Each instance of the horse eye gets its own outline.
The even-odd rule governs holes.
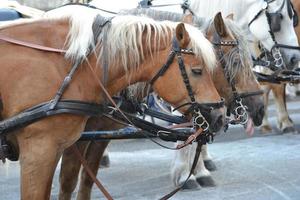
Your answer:
[[[283,16],[280,12],[280,18],[282,21],[283,17]]]
[[[200,68],[192,68],[191,71],[196,75],[202,75],[202,69]]]

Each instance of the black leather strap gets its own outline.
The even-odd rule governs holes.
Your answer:
[[[0,135],[5,134],[14,130],[22,128],[28,125],[46,117],[59,114],[71,114],[80,115],[97,116],[102,114],[105,110],[103,105],[92,103],[78,101],[72,100],[61,100],[56,104],[55,108],[52,108],[52,102],[46,102],[26,110],[10,118],[4,120],[0,122]]]
[[[198,142],[194,158],[192,166],[189,174],[187,178],[183,184],[171,192],[159,199],[160,200],[167,200],[169,199],[184,187],[184,186],[188,181],[192,174],[193,174],[198,162],[202,147],[203,144],[200,142]]]

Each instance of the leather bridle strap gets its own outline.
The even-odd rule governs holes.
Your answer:
[[[278,44],[275,44],[272,48],[272,49],[277,47],[278,48],[282,48],[294,50],[299,50],[300,52],[300,47],[298,46],[293,46],[282,44],[276,43]]]
[[[262,95],[264,92],[262,90],[258,90],[258,91],[249,92],[239,93],[236,95],[240,98],[246,98],[252,96]]]
[[[200,155],[203,143],[199,142],[198,141],[197,146],[193,162],[190,172],[184,183],[180,186],[168,194],[159,199],[160,200],[167,200],[169,199],[179,191],[183,188],[183,187],[188,181],[192,174],[193,174],[198,162]]]
[[[112,196],[111,196],[105,188],[96,177],[88,165],[86,160],[85,159],[81,154],[78,149],[78,146],[75,144],[74,143],[71,147],[72,150],[76,155],[80,161],[83,167],[93,181],[106,198],[106,199],[111,200],[113,200]]]
[[[66,50],[62,49],[55,48],[43,46],[41,45],[35,44],[28,42],[19,40],[2,35],[0,35],[0,40],[14,44],[21,46],[28,47],[34,49],[56,53],[66,53]]]

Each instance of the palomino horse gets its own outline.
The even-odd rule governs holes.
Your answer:
[[[0,27],[1,43],[0,53],[1,57],[0,93],[3,106],[2,115],[4,119],[14,116],[24,110],[43,102],[47,102],[53,98],[64,78],[70,70],[73,62],[80,63],[80,67],[62,97],[64,99],[72,99],[87,102],[103,103],[101,80],[104,75],[103,66],[107,63],[106,87],[109,94],[113,95],[131,83],[151,81],[154,76],[158,78],[153,83],[153,90],[174,107],[196,100],[192,104],[200,108],[205,102],[219,102],[220,98],[209,75],[209,71],[215,68],[215,59],[213,47],[200,31],[189,25],[167,22],[156,22],[146,17],[119,16],[107,21],[99,15],[97,11],[83,6],[67,6],[53,12],[53,17],[35,20],[24,20]],[[61,114],[45,118],[16,131],[9,135],[11,139],[17,138],[21,170],[21,198],[25,200],[32,200],[49,199],[53,174],[58,161],[63,151],[78,139],[85,126],[88,117],[74,114]],[[180,70],[175,62],[170,62],[169,68],[159,78],[156,74],[167,60],[170,50],[179,53],[180,49],[192,49],[193,54],[181,54],[185,64]],[[210,118],[210,127],[217,132],[223,125],[224,111],[222,107],[202,114]],[[181,70],[185,71],[189,81],[189,90],[182,81]],[[99,37],[95,37],[91,26],[103,29]],[[190,106],[180,108],[180,112],[186,112]],[[65,56],[57,49],[66,48]],[[194,73],[195,70],[203,73]],[[107,61],[103,62],[107,55]],[[102,39],[109,36],[107,40]],[[193,116],[195,111],[192,109]]]
[[[226,98],[225,101],[228,107],[234,109],[234,97],[231,86],[228,81],[225,75],[227,72],[232,82],[233,80],[238,93],[249,93],[259,89],[259,85],[254,76],[251,69],[252,63],[250,53],[247,47],[247,44],[240,31],[232,21],[226,18],[226,27],[221,16],[217,15],[213,21],[194,17],[194,23],[203,30],[208,33],[208,38],[213,42],[217,43],[220,36],[221,41],[234,42],[239,42],[232,46],[221,47],[224,52],[224,63],[219,60],[218,67],[212,73],[214,82],[221,95]],[[64,152],[62,163],[60,178],[60,199],[69,199],[76,186],[80,167],[80,163],[71,150]],[[191,156],[193,147],[187,147],[183,150],[179,151],[176,157],[176,161],[172,165],[172,175],[173,183],[176,185],[186,177],[191,165]],[[87,144],[86,142],[76,142],[81,146],[81,151],[85,156],[94,174],[97,174],[101,157],[104,150],[108,142],[92,142]],[[208,158],[207,150],[204,146],[203,150],[205,154],[200,157],[197,167],[196,174],[191,177],[192,179],[185,185],[185,189],[199,187],[197,182],[195,183],[195,176],[197,176],[199,182],[206,186],[212,185],[213,181],[210,177],[210,174],[205,167],[202,158]],[[146,15],[159,20],[164,20],[180,21],[184,15],[166,12],[160,12],[149,9],[133,9],[135,10],[121,11],[126,14],[139,14]],[[256,125],[260,125],[263,114],[263,103],[261,97],[254,96],[243,99],[243,103],[251,110],[250,116],[254,119]],[[91,190],[93,183],[87,173],[83,170],[80,177],[80,184],[77,196],[77,199],[90,199]],[[102,124],[94,124],[92,128],[96,129],[101,126],[102,130],[116,128],[111,122],[106,125]],[[251,124],[249,123],[248,131],[252,131]],[[222,66],[224,64],[227,66]]]

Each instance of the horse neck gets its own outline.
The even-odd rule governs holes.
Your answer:
[[[223,16],[226,16],[233,13],[234,14],[234,18],[237,23],[243,30],[248,32],[248,26],[249,20],[251,20],[258,12],[264,8],[265,2],[262,0],[222,0],[202,1],[192,0],[191,7],[195,12],[197,16],[204,17],[213,18],[217,12],[222,12]]]
[[[109,66],[108,72],[107,87],[108,92],[113,95],[130,85],[139,82],[149,82],[155,75],[166,61],[169,54],[171,50],[170,44],[164,44],[166,45],[160,45],[158,50],[151,49],[151,53],[148,47],[144,45],[143,50],[145,54],[144,58],[136,69],[131,69],[131,68],[127,71],[117,63],[113,65]],[[103,69],[103,65],[99,68]],[[103,71],[99,75],[102,76]],[[171,38],[171,35],[166,37]],[[164,40],[161,37],[160,40]],[[163,44],[163,42],[159,43]]]

